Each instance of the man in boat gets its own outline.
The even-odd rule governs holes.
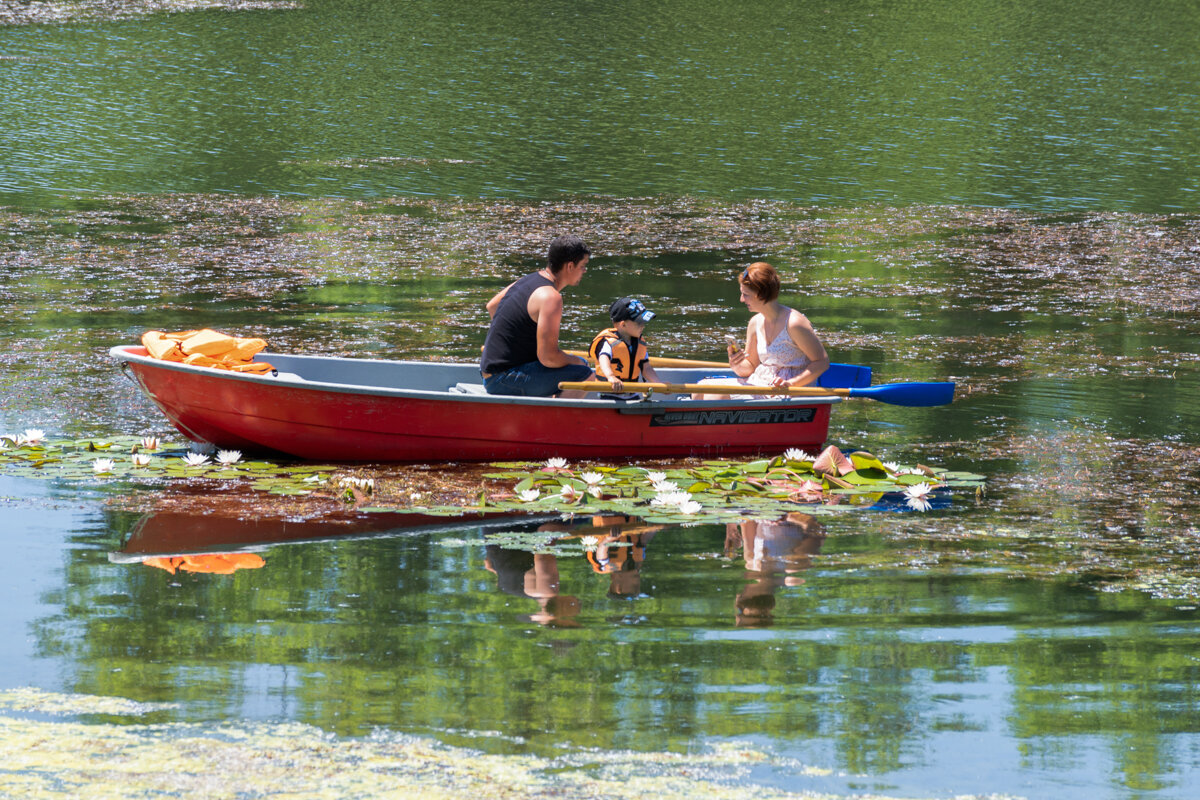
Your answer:
[[[484,345],[481,367],[485,390],[492,395],[583,397],[585,392],[559,392],[558,382],[593,380],[594,374],[585,359],[565,353],[558,345],[563,306],[561,291],[568,286],[578,285],[585,273],[591,252],[579,236],[565,235],[556,238],[550,243],[547,266],[510,284],[492,298],[486,306],[492,319]]]

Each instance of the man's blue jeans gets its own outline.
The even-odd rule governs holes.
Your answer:
[[[579,363],[557,368],[547,368],[538,361],[534,361],[491,376],[484,379],[484,387],[488,394],[539,397],[553,396],[559,392],[558,383],[564,381],[585,381],[592,373],[591,367]]]

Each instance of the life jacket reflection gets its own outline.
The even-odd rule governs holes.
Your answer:
[[[174,575],[179,570],[198,573],[231,574],[239,569],[257,569],[265,566],[265,561],[258,555],[251,553],[223,553],[219,554],[201,554],[182,556],[144,558],[142,564],[163,569]]]
[[[595,547],[588,549],[587,558],[595,572],[600,574],[638,570],[644,560],[647,540],[665,526],[642,524],[640,520],[627,515],[594,515],[591,521],[594,529],[608,528],[608,532],[597,537]]]

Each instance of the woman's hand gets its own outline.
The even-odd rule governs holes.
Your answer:
[[[771,386],[786,389],[793,385],[791,381],[778,376],[773,378]],[[774,396],[786,396],[786,392],[784,392],[779,395],[771,395]]]
[[[749,357],[747,349],[740,349],[735,351],[731,349],[729,352],[729,361],[731,368],[735,375],[741,378],[746,378],[754,372],[755,366],[755,362]]]

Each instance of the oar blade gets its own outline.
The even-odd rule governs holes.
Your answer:
[[[849,389],[849,394],[853,397],[866,397],[893,405],[919,407],[943,405],[951,403],[954,397],[955,386],[954,382],[915,382],[907,383],[882,384],[870,387]]]

